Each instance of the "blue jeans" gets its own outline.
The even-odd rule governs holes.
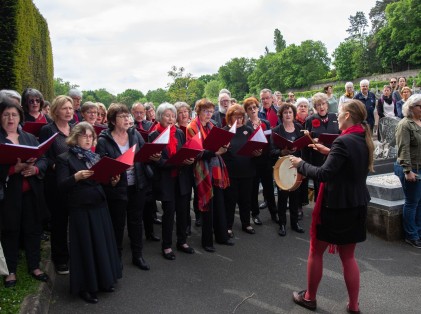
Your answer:
[[[402,184],[403,190],[405,197],[403,208],[403,226],[406,238],[410,240],[416,240],[421,238],[421,181],[411,182],[405,180],[405,176],[403,172],[403,167],[396,163],[394,165],[394,172],[399,178]],[[414,171],[421,179],[421,168],[418,172]]]

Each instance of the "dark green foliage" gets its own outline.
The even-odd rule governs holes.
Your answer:
[[[31,0],[2,0],[0,3],[0,53],[1,57],[0,62],[0,89],[14,89],[21,93],[26,87],[32,87],[41,91],[46,99],[51,100],[54,96],[53,73],[53,61],[52,50],[47,22],[32,2]]]

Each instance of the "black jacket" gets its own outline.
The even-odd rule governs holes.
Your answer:
[[[20,174],[14,174],[8,177],[9,168],[14,165],[4,165],[0,165],[0,182],[4,184],[4,200],[0,204],[0,209],[2,226],[1,230],[14,228],[21,223],[20,218],[23,196],[22,188],[23,176]],[[48,217],[48,209],[47,211],[44,195],[44,185],[42,179],[44,178],[47,167],[47,161],[45,157],[41,157],[35,162],[35,166],[38,167],[39,172],[38,175],[31,176],[27,178],[34,196],[34,205],[35,215],[38,223]],[[20,130],[18,130],[19,134],[19,145],[38,146],[39,144],[34,135]],[[0,127],[0,143],[12,143],[6,137],[7,135],[5,131]]]
[[[102,157],[105,156],[115,159],[121,155],[121,152],[117,144],[114,140],[109,129],[106,129],[101,132],[99,136],[95,152]],[[120,180],[114,188],[109,184],[102,185],[106,194],[108,199],[118,199],[127,200],[127,176],[125,171],[120,175]],[[136,182],[135,183],[137,189],[144,189],[148,184],[148,180],[145,174],[145,164],[136,161],[134,164]],[[131,147],[135,144],[137,144],[136,153],[145,143],[139,132],[133,128],[127,130],[129,141],[129,147]]]
[[[177,168],[176,166],[164,164],[169,158],[167,149],[165,147],[162,153],[161,158],[158,162],[154,162],[154,192],[161,201],[175,201],[176,195],[185,195],[190,193],[193,185],[192,166],[182,166]],[[177,139],[177,151],[180,150],[186,141],[184,132],[177,128],[175,135]],[[158,137],[159,133],[155,131],[149,135],[149,142],[153,142]],[[176,176],[173,176],[175,169],[178,171]]]
[[[76,157],[76,155],[69,151],[58,156],[56,166],[56,172],[58,189],[64,194],[66,198],[64,201],[69,210],[78,209],[107,208],[105,193],[101,185],[95,181],[87,179],[76,182],[74,174],[81,170],[86,170],[88,169],[85,163]]]
[[[281,155],[281,149],[275,145],[274,144],[271,135],[270,140],[270,154],[272,158],[272,159],[277,160]],[[288,134],[284,127],[282,123],[272,129],[272,132],[277,134],[283,137],[283,138],[287,138]],[[295,137],[294,141],[303,136],[304,136],[303,132],[301,132],[302,128],[300,124],[298,123],[294,123],[294,137]],[[301,156],[301,150],[297,150],[297,151],[293,153],[294,156],[299,157]]]
[[[370,198],[366,184],[366,180],[368,173],[368,149],[366,144],[364,135],[354,133],[340,136],[333,142],[330,153],[327,155],[327,159],[321,167],[317,167],[303,161],[299,164],[298,171],[304,175],[320,182],[325,182],[323,205],[330,208],[354,208],[360,206],[365,206],[369,203]]]

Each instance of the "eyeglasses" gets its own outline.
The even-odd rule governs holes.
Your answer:
[[[35,102],[39,103],[42,101],[38,98],[34,99],[29,99],[28,103],[29,101],[29,104],[34,104]]]
[[[122,119],[129,119],[129,115],[127,114],[120,114],[122,115],[118,115],[115,117]]]
[[[80,137],[82,137],[84,139],[92,139],[95,137],[91,134],[87,135],[89,134],[81,134]]]
[[[204,113],[208,115],[213,115],[214,113],[214,111],[212,110],[203,110]]]
[[[96,111],[87,111],[86,113],[89,115],[96,115],[99,113]]]
[[[391,84],[393,84],[397,83],[397,81],[390,81]]]
[[[10,119],[8,118],[17,119],[19,116],[19,114],[4,114],[1,116],[5,119]]]
[[[132,112],[135,116],[140,115],[138,116],[145,114],[145,111],[134,111]]]

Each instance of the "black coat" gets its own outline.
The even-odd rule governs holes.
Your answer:
[[[339,136],[333,143],[330,152],[327,156],[326,160],[320,168],[303,161],[299,166],[298,171],[307,177],[313,178],[320,182],[325,182],[324,197],[324,205],[331,208],[349,208],[368,205],[370,198],[366,184],[366,180],[368,173],[368,149],[366,144],[364,135],[356,134],[348,134],[343,136]]]
[[[274,144],[271,136],[270,139],[270,154],[272,158],[273,159],[277,160],[281,155],[281,149],[275,145]],[[277,134],[283,137],[284,138],[288,138],[288,133],[285,129],[282,123],[272,129],[272,132]],[[303,136],[304,136],[303,132],[301,132],[302,128],[300,123],[294,123],[294,135],[294,141]],[[297,150],[297,151],[293,153],[294,156],[299,157],[301,156],[301,150]]]
[[[273,163],[270,154],[270,145],[267,145],[265,149],[263,149],[262,154],[259,156],[254,158],[256,166],[260,168],[271,168],[273,167]],[[270,130],[271,128],[270,124],[267,120],[263,119],[259,119],[261,120],[261,124],[265,124],[266,128],[265,130]],[[253,129],[253,127],[252,123],[249,119],[246,123],[246,125]],[[270,141],[270,136],[266,136],[268,140],[269,143]]]
[[[74,174],[81,170],[86,170],[88,169],[85,163],[81,160],[73,153],[69,151],[58,156],[56,164],[56,173],[58,189],[65,195],[66,199],[64,201],[69,210],[76,209],[107,208],[105,193],[101,185],[95,181],[87,179],[76,182]]]
[[[102,157],[105,156],[115,159],[119,157],[122,154],[117,144],[114,140],[109,129],[108,129],[101,132],[99,136],[95,152]],[[106,194],[108,199],[116,199],[127,200],[127,176],[125,170],[121,175],[119,181],[115,187],[112,187],[111,184],[107,184],[103,185]],[[146,188],[148,184],[148,180],[145,174],[145,164],[138,162],[134,162],[135,177],[136,183],[135,181],[136,188],[140,190]],[[145,143],[139,132],[133,128],[127,130],[129,141],[129,147],[131,147],[135,144],[137,144],[136,153]]]
[[[161,201],[175,201],[176,195],[185,195],[190,193],[193,185],[192,166],[182,166],[178,167],[171,165],[166,165],[165,162],[170,158],[166,147],[162,152],[161,158],[158,162],[154,162],[154,192]],[[180,150],[186,141],[185,135],[183,131],[177,128],[175,135],[177,139],[177,151]],[[153,142],[158,137],[159,133],[155,131],[149,135],[149,142]],[[177,175],[173,177],[174,170],[177,170]]]
[[[0,165],[0,181],[4,184],[4,199],[0,206],[1,215],[2,229],[6,227],[13,227],[21,223],[20,219],[20,215],[22,208],[23,193],[22,188],[23,176],[20,174],[15,174],[8,176],[9,168],[14,165]],[[35,165],[39,171],[38,175],[31,176],[27,178],[33,194],[33,206],[38,223],[42,222],[48,215],[44,195],[44,185],[42,179],[44,178],[47,168],[47,161],[45,157],[40,157],[35,163]],[[34,135],[20,130],[18,130],[19,134],[19,145],[38,146],[39,144]],[[0,143],[11,143],[11,141],[6,138],[7,136],[6,132],[0,127]]]
[[[366,144],[364,135],[354,133],[338,137],[333,143],[331,149],[324,164],[320,167],[316,167],[304,162],[300,163],[298,171],[304,175],[325,183],[322,205],[320,216],[321,223],[317,225],[317,239],[335,244],[345,244],[361,242],[366,239],[366,227],[367,205],[370,199],[366,184],[366,180],[368,173],[368,149]]]

